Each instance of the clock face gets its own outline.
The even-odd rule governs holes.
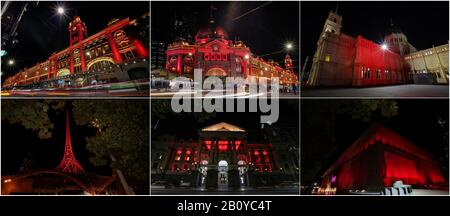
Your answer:
[[[219,46],[216,44],[212,45],[213,52],[214,51],[218,51],[219,50]]]

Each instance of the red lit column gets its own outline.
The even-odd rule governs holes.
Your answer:
[[[166,69],[169,70],[169,57],[170,56],[166,55]]]
[[[117,45],[111,33],[110,35],[109,33],[108,38],[108,39],[112,54],[113,54],[113,58],[116,63],[122,63],[122,57],[119,52]]]
[[[199,143],[198,142],[197,150],[197,154],[195,156],[195,161],[199,163],[199,165],[201,161],[200,158],[201,160],[200,156],[202,151],[202,144],[204,143],[204,139],[201,139]]]
[[[236,140],[230,140],[229,143],[230,147],[229,148],[232,152],[232,154],[233,158],[232,159],[233,163],[237,163],[238,160],[237,155]]]
[[[177,73],[181,75],[182,71],[181,65],[182,67],[182,60],[181,62],[182,55],[180,54],[178,54],[177,59],[177,66],[176,70],[177,68]]]
[[[243,59],[242,66],[242,70],[244,71],[242,71],[244,75],[245,78],[247,78],[247,74],[248,76],[247,71],[247,65],[246,67],[247,64],[245,59]]]
[[[73,52],[74,51],[70,50],[70,73],[73,74],[74,74],[74,63],[73,56]]]
[[[52,64],[53,75],[55,78],[57,74],[56,69],[56,61],[54,60],[53,59]]]
[[[245,66],[249,69],[249,74],[252,74],[252,70],[251,57],[248,59],[248,65]]]
[[[49,60],[49,62],[47,66],[48,76],[48,80],[51,76],[51,60]]]
[[[137,52],[141,58],[145,58],[148,57],[149,53],[147,49],[143,46],[141,42],[136,39],[135,39],[133,43]]]
[[[86,68],[85,55],[83,46],[80,46],[80,52],[81,64],[81,68],[82,72],[86,72]]]

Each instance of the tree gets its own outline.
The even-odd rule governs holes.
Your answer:
[[[97,128],[98,130],[96,137],[87,137],[87,142],[86,149],[96,154],[90,160],[93,164],[99,166],[107,164],[112,157],[116,158],[112,162],[113,168],[123,170],[127,178],[135,187],[136,192],[147,194],[149,189],[149,102],[146,100],[75,100],[73,103],[73,111],[75,120],[77,124]]]
[[[65,106],[65,101],[45,100],[3,100],[1,105],[2,111],[1,119],[7,121],[12,124],[17,123],[22,125],[26,128],[37,132],[40,139],[47,139],[51,138],[52,134],[51,130],[54,128],[54,125],[49,118],[48,113],[49,109],[60,109]]]

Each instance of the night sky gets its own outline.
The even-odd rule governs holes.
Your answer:
[[[256,56],[262,55],[278,51],[283,49],[286,42],[290,41],[295,44],[295,48],[291,53],[291,57],[294,61],[294,65],[298,71],[299,16],[299,2],[272,2],[268,4],[265,2],[152,2],[151,6],[152,14],[151,18],[152,34],[152,40],[162,41],[170,44],[177,37],[173,33],[175,17],[179,19],[185,16],[186,13],[195,14],[187,19],[190,25],[195,26],[192,30],[192,35],[196,34],[199,28],[207,26],[209,21],[211,4],[215,9],[213,13],[217,24],[227,32],[230,40],[234,40],[236,36],[245,43]],[[273,59],[280,63],[284,60],[285,51],[277,54],[265,56],[264,59]],[[264,6],[234,21],[233,19],[245,13],[262,5]]]
[[[358,139],[374,122],[378,122],[433,155],[438,159],[445,151],[442,147],[444,137],[449,128],[443,129],[438,122],[438,117],[448,121],[449,117],[449,100],[430,100],[426,99],[418,100],[402,100],[396,100],[398,108],[398,114],[391,118],[387,118],[375,113],[370,121],[366,122],[359,120],[353,120],[349,115],[337,113],[335,110],[333,115],[337,118],[330,119],[330,115],[318,113],[311,113],[311,110],[321,110],[316,106],[326,106],[318,100],[302,100],[301,148],[303,157],[306,161],[302,161],[302,170],[307,172],[315,169],[310,165],[317,162],[322,164],[321,169],[317,174],[317,178],[327,169]],[[303,156],[312,152],[318,153],[317,158],[313,155]],[[326,150],[318,152],[313,149],[325,148]],[[321,146],[314,146],[318,139]],[[333,101],[327,100],[322,101],[333,104]],[[334,136],[334,137],[323,138],[323,136]],[[332,132],[327,131],[329,128]]]
[[[130,2],[132,1],[120,2],[113,1],[105,2],[87,2],[89,1],[77,2],[69,1],[57,3],[53,2],[40,1],[38,6],[30,5],[28,10],[24,15],[17,31],[19,43],[14,49],[8,50],[8,55],[2,58],[2,60],[11,58],[15,59],[16,63],[15,67],[11,68],[2,66],[3,78],[11,75],[26,67],[34,66],[37,63],[46,60],[53,52],[62,50],[69,46],[69,41],[68,24],[75,15],[80,16],[81,20],[85,22],[89,36],[94,34],[106,27],[108,22],[115,18],[127,18],[125,17],[135,18],[149,12],[149,2]],[[17,15],[22,3],[13,1],[6,14]],[[57,5],[63,5],[66,10],[67,17],[63,17],[56,15],[56,11]]]
[[[32,163],[29,170],[40,169],[53,169],[57,167],[63,158],[65,145],[65,111],[54,112],[52,109],[49,113],[50,119],[54,125],[54,129],[51,130],[53,136],[49,139],[39,139],[37,132],[26,129],[20,124],[11,124],[7,121],[2,121],[1,151],[2,155],[1,167],[2,175],[17,174],[25,158],[31,159]],[[89,128],[85,126],[77,126],[71,116],[71,112],[69,112],[70,118],[70,123],[72,147],[75,156],[85,170],[92,173],[107,175],[111,175],[111,168],[107,166],[96,167],[89,162],[89,158],[94,155],[85,149],[86,143],[85,137],[95,136],[95,129]]]
[[[153,129],[155,129],[154,125],[158,125],[155,130],[152,130],[152,140],[156,139],[159,136],[165,134],[174,136],[180,140],[190,140],[197,141],[199,137],[198,134],[198,130],[217,123],[224,122],[237,126],[247,131],[247,141],[251,143],[258,143],[263,141],[263,135],[261,131],[260,116],[263,115],[259,112],[250,113],[252,112],[239,113],[235,112],[231,113],[223,112],[217,112],[215,115],[211,114],[211,117],[205,121],[201,122],[197,119],[193,117],[192,113],[185,113],[177,114],[173,113],[165,115],[165,118],[161,119],[156,117],[152,117],[152,121]],[[299,131],[299,105],[298,100],[280,100],[279,109],[280,107],[279,117],[278,121],[273,124],[273,126],[281,128],[290,128],[294,131]],[[293,134],[298,140],[298,135]],[[170,100],[166,100],[167,103],[170,103]],[[248,101],[246,101],[246,105],[248,105]]]
[[[428,1],[418,2],[409,1],[407,2],[338,2],[338,14],[343,17],[342,24],[342,32],[353,37],[360,35],[369,40],[380,43],[384,40],[385,33],[389,30],[391,18],[396,27],[400,28],[413,46],[419,50],[425,49],[448,43],[449,37],[449,2],[432,2]],[[317,41],[323,29],[324,24],[329,12],[336,9],[337,2],[301,2],[301,53],[302,63],[308,55],[309,57],[308,70],[310,67],[312,58],[317,46]]]

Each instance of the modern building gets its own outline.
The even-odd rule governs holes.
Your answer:
[[[227,190],[251,188],[262,186],[273,186],[298,182],[299,171],[298,148],[291,148],[299,144],[286,142],[282,143],[248,143],[247,138],[248,134],[246,130],[237,126],[224,122],[209,126],[205,127],[198,131],[200,140],[196,141],[171,140],[164,144],[154,142],[152,146],[152,182],[166,182],[178,186],[187,186],[200,189],[217,190]]]
[[[324,25],[323,30],[317,43],[317,49],[314,56],[312,65],[307,83],[310,86],[366,86],[383,85],[402,84],[418,82],[417,71],[436,74],[436,78],[429,83],[448,83],[448,44],[447,46],[447,55],[443,46],[433,52],[440,52],[439,57],[428,57],[427,62],[423,64],[423,58],[421,63],[411,61],[412,56],[423,56],[416,53],[425,53],[421,51],[416,52],[416,48],[409,43],[406,36],[397,28],[391,25],[391,29],[384,39],[384,44],[378,44],[368,40],[359,35],[355,38],[342,33],[342,17],[331,10]]]
[[[70,41],[69,45],[66,49],[53,53],[46,61],[38,63],[34,67],[24,69],[13,76],[7,78],[3,84],[3,87],[8,87],[34,85],[48,87],[65,85],[76,86],[82,86],[91,84],[93,82],[106,83],[144,79],[149,79],[148,46],[148,32],[142,32],[142,25],[148,25],[148,15],[135,19],[115,19],[109,22],[106,28],[88,37],[86,24],[76,15],[70,23],[68,27]]]
[[[165,43],[156,41],[152,41],[151,44],[151,70],[161,69],[165,68],[165,63],[167,46]]]
[[[444,177],[439,162],[430,154],[381,124],[375,123],[360,136],[331,166],[322,176],[322,180],[321,187],[319,192],[323,194],[346,193],[353,191],[360,191],[381,194],[385,188],[392,187],[394,183],[400,181],[415,188],[425,188],[430,189],[437,188],[441,185],[448,185],[448,181]]]
[[[69,121],[69,115],[67,110],[66,115],[66,135],[64,155],[59,165],[54,169],[39,169],[24,171],[15,175],[1,175],[1,195],[65,195],[69,194],[78,195],[85,195],[106,194],[113,185],[115,181],[115,177],[109,176],[103,176],[87,172],[76,159],[72,149]]]
[[[194,69],[202,69],[204,78],[211,76],[224,78],[227,77],[241,77],[245,79],[253,77],[257,80],[262,79],[270,81],[273,77],[278,77],[281,85],[286,85],[299,84],[298,75],[293,70],[293,65],[292,60],[288,54],[284,58],[284,69],[277,63],[273,61],[266,61],[259,57],[254,56],[249,48],[241,41],[235,41],[229,40],[226,32],[221,28],[216,25],[214,19],[211,18],[208,26],[200,29],[197,33],[193,44],[185,40],[181,39],[169,44],[166,53],[166,69],[177,75],[192,78]]]

